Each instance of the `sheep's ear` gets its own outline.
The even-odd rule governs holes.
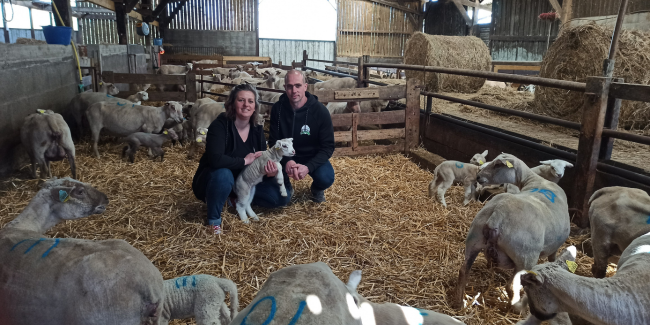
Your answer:
[[[540,161],[541,164],[547,165],[551,165],[553,162],[553,160],[547,160],[545,161]]]
[[[508,168],[513,168],[514,166],[512,162],[507,159],[494,159],[495,167],[500,167],[504,166]]]
[[[533,271],[526,271],[526,273],[521,275],[521,284],[525,286],[528,285],[541,285],[545,282],[544,281],[543,277]]]
[[[577,251],[576,247],[572,245],[572,246],[567,247],[560,255],[557,259],[563,262],[566,260],[573,261],[575,261],[577,255]]]
[[[69,200],[73,188],[65,187],[55,187],[50,189],[50,193],[53,201],[65,203]]]
[[[348,280],[348,281],[346,285],[348,289],[354,292],[356,292],[359,284],[361,280],[362,272],[361,270],[356,270],[352,272],[351,273]]]
[[[488,153],[488,150],[485,150],[482,154],[483,157],[487,157]]]
[[[575,166],[571,163],[565,161],[564,163],[565,167],[572,168]]]

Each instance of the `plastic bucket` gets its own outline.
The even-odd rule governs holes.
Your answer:
[[[53,26],[42,26],[44,35],[47,43],[50,44],[69,45],[71,41],[72,29],[71,27]]]
[[[161,38],[154,38],[153,43],[153,45],[160,46],[162,46],[163,42],[163,39]]]

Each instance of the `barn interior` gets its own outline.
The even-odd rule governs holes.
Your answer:
[[[289,266],[324,261],[344,284],[353,270],[364,271],[358,293],[378,304],[386,302],[440,312],[466,324],[512,324],[524,320],[529,313],[513,311],[506,288],[514,271],[495,267],[480,253],[471,271],[460,309],[452,306],[452,297],[464,259],[466,237],[476,214],[503,190],[493,188],[464,207],[462,186],[449,188],[446,208],[429,196],[428,188],[437,167],[447,160],[468,163],[475,154],[488,150],[488,162],[501,153],[513,154],[531,168],[554,158],[572,163],[558,183],[566,195],[571,224],[570,235],[561,247],[577,246],[576,275],[593,278],[589,199],[596,190],[614,186],[634,188],[650,193],[650,68],[650,0],[418,0],[304,0],[302,16],[317,17],[316,2],[332,11],[330,20],[312,18],[315,26],[324,20],[333,32],[330,39],[268,37],[260,17],[295,3],[289,0],[0,0],[2,14],[0,40],[0,181],[0,231],[24,210],[46,179],[32,177],[30,160],[20,133],[27,116],[46,109],[62,115],[75,138],[77,179],[105,193],[111,201],[105,213],[78,220],[63,221],[43,236],[93,240],[122,239],[143,253],[166,279],[207,273],[237,283],[240,310],[251,305],[270,274]],[[337,180],[326,192],[326,203],[309,201],[309,180],[291,181],[295,190],[290,206],[277,209],[256,208],[261,221],[243,224],[232,206],[223,210],[224,233],[216,236],[205,224],[206,204],[193,196],[192,181],[204,149],[194,128],[185,142],[165,144],[164,161],[150,159],[142,148],[133,163],[124,159],[120,139],[103,132],[99,142],[100,159],[93,155],[91,136],[75,137],[84,126],[75,122],[72,101],[82,93],[100,91],[104,83],[115,84],[120,100],[136,94],[147,84],[148,99],[141,105],[159,107],[170,101],[192,103],[209,98],[222,103],[239,80],[225,76],[215,80],[215,69],[253,71],[263,69],[303,71],[309,81],[308,91],[324,102],[383,102],[383,107],[331,115],[336,145],[331,161]],[[321,89],[319,82],[352,77],[355,89]],[[51,175],[70,178],[70,164],[65,160],[52,162]],[[61,44],[55,44],[45,25],[71,28]],[[256,89],[269,95],[286,93],[284,88],[260,81]],[[181,74],[161,74],[163,66],[190,67]],[[263,96],[259,104],[268,111],[275,102]],[[194,318],[172,320],[170,324],[197,324]],[[607,277],[616,276],[616,260],[608,264]],[[570,315],[573,324],[592,324],[578,315]],[[294,16],[268,18],[272,23]],[[264,122],[268,140],[269,119]]]

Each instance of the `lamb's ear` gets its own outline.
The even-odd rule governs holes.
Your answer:
[[[348,280],[348,281],[346,285],[348,289],[354,292],[356,292],[359,284],[361,280],[362,272],[361,270],[356,270],[352,272],[351,273]]]
[[[481,154],[483,157],[487,157],[488,153],[488,150],[486,150]]]
[[[547,160],[545,161],[540,161],[541,164],[547,165],[551,165],[553,162],[553,160]]]
[[[501,159],[496,159],[493,161],[495,165],[495,167],[502,167],[504,166],[508,168],[513,168],[514,166],[513,162],[511,160],[503,158],[499,158]]]
[[[575,166],[571,163],[564,161],[564,163],[565,167],[572,168]]]
[[[544,278],[535,272],[531,271],[526,271],[526,273],[521,275],[520,280],[521,278],[521,284],[525,286],[530,285],[542,285],[544,282]]]

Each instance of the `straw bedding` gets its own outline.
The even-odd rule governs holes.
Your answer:
[[[138,153],[135,164],[124,163],[119,157],[121,145],[113,143],[100,144],[101,161],[91,157],[89,144],[77,144],[77,165],[81,180],[90,183],[107,194],[111,201],[105,214],[60,224],[48,232],[47,236],[98,239],[121,238],[140,250],[159,268],[165,279],[185,275],[204,273],[231,279],[237,283],[242,308],[249,304],[270,273],[286,266],[321,261],[327,263],[344,282],[352,270],[364,269],[359,292],[377,303],[386,301],[434,310],[452,315],[469,324],[511,324],[521,317],[507,311],[504,287],[510,272],[486,269],[485,259],[480,255],[473,267],[466,293],[472,297],[480,294],[475,305],[458,312],[448,308],[446,297],[456,283],[457,273],[463,259],[464,238],[472,219],[482,206],[479,202],[462,208],[462,187],[452,187],[448,192],[449,210],[434,204],[426,195],[428,183],[433,176],[402,155],[331,159],[337,174],[335,184],[326,192],[328,202],[319,205],[307,201],[309,181],[297,182],[293,205],[283,209],[271,210],[256,209],[262,221],[248,225],[242,224],[231,209],[223,214],[225,235],[215,236],[202,224],[206,206],[195,199],[191,191],[191,179],[198,163],[186,159],[187,147],[166,148],[165,162],[153,162],[147,159],[144,149]],[[36,180],[14,178],[0,183],[0,227],[20,213],[38,189]],[[592,259],[579,254],[579,274],[588,275]],[[54,162],[53,174],[60,177],[68,176],[68,163]]]
[[[437,66],[448,68],[458,68],[476,70],[489,71],[491,67],[491,58],[488,48],[482,40],[473,36],[451,36],[431,35],[415,32],[407,42],[404,57],[404,63],[414,65]],[[449,92],[476,93],[483,85],[486,79],[445,74],[407,70],[406,74],[407,78],[416,78],[422,81],[427,90],[437,92],[444,91]]]
[[[565,28],[550,48],[542,63],[540,73],[541,77],[582,82],[589,76],[603,76],[602,65],[608,54],[613,31],[609,28],[593,24],[570,28]],[[619,48],[617,52],[614,76],[623,78],[626,83],[650,84],[650,33],[646,32],[623,30],[619,40]],[[577,92],[545,87],[536,87],[535,103],[540,111],[549,115],[574,121],[580,121],[584,104],[584,94]],[[623,101],[619,123],[622,127],[640,129],[650,127],[650,103]]]

